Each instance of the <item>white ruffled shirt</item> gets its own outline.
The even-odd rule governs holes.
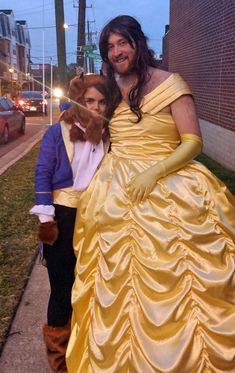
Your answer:
[[[88,141],[83,142],[79,141],[75,142],[74,147],[74,156],[71,165],[73,172],[74,181],[73,185],[73,189],[76,190],[81,191],[87,188],[104,155],[104,147],[102,139],[96,146]],[[79,124],[81,123],[76,122],[75,125],[80,128],[85,133],[85,129]]]

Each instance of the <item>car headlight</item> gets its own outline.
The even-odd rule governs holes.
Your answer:
[[[63,90],[60,88],[54,88],[53,93],[54,97],[61,98],[63,95]]]

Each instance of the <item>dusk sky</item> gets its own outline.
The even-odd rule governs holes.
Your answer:
[[[149,46],[159,55],[162,51],[162,36],[164,35],[165,25],[169,23],[169,0],[87,0],[86,20],[89,20],[90,31],[97,32],[97,40],[100,31],[105,24],[111,19],[118,15],[125,14],[133,16],[141,23],[143,30],[149,39]],[[31,47],[31,60],[35,63],[42,63],[42,40],[43,12],[44,14],[45,56],[45,62],[49,62],[50,56],[55,64],[57,59],[56,45],[55,22],[54,0],[0,0],[0,9],[12,9],[16,20],[26,20],[30,29]],[[76,60],[77,26],[71,26],[66,31],[66,46],[67,64],[77,61]],[[77,6],[77,0],[64,0],[65,21],[67,24],[76,25],[78,9]],[[33,29],[33,27],[39,27],[39,29]]]

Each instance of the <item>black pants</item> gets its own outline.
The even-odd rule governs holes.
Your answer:
[[[74,270],[76,259],[73,249],[73,234],[76,215],[76,208],[71,208],[59,205],[55,205],[55,218],[58,223],[59,234],[58,239],[53,246],[45,244],[43,246],[43,253],[46,260],[51,290],[48,307],[47,317],[48,325],[56,327],[66,325],[70,318],[72,313],[71,298],[71,291],[74,280]]]

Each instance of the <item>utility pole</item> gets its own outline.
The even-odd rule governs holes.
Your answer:
[[[89,46],[92,42],[90,30],[89,26],[90,22],[91,21],[87,20],[87,43]],[[89,56],[87,59],[88,72],[90,72],[88,73],[92,72],[91,60]]]
[[[90,23],[92,23],[96,21],[91,21],[87,20],[87,43],[89,47],[89,44],[92,48],[92,36],[93,34],[96,35],[96,32],[90,32],[90,25],[89,27]],[[89,72],[94,72],[94,62],[93,58],[88,57],[88,62]],[[93,50],[91,47],[90,51],[92,52]]]
[[[78,15],[78,25],[77,44],[77,67],[78,71],[83,71],[84,67],[84,53],[82,49],[82,48],[85,44],[85,20],[86,4],[86,0],[79,0]]]
[[[64,9],[63,0],[55,0],[55,7],[56,29],[57,47],[58,67],[59,79],[64,89],[67,85],[67,75],[66,54],[65,39],[64,18]]]

